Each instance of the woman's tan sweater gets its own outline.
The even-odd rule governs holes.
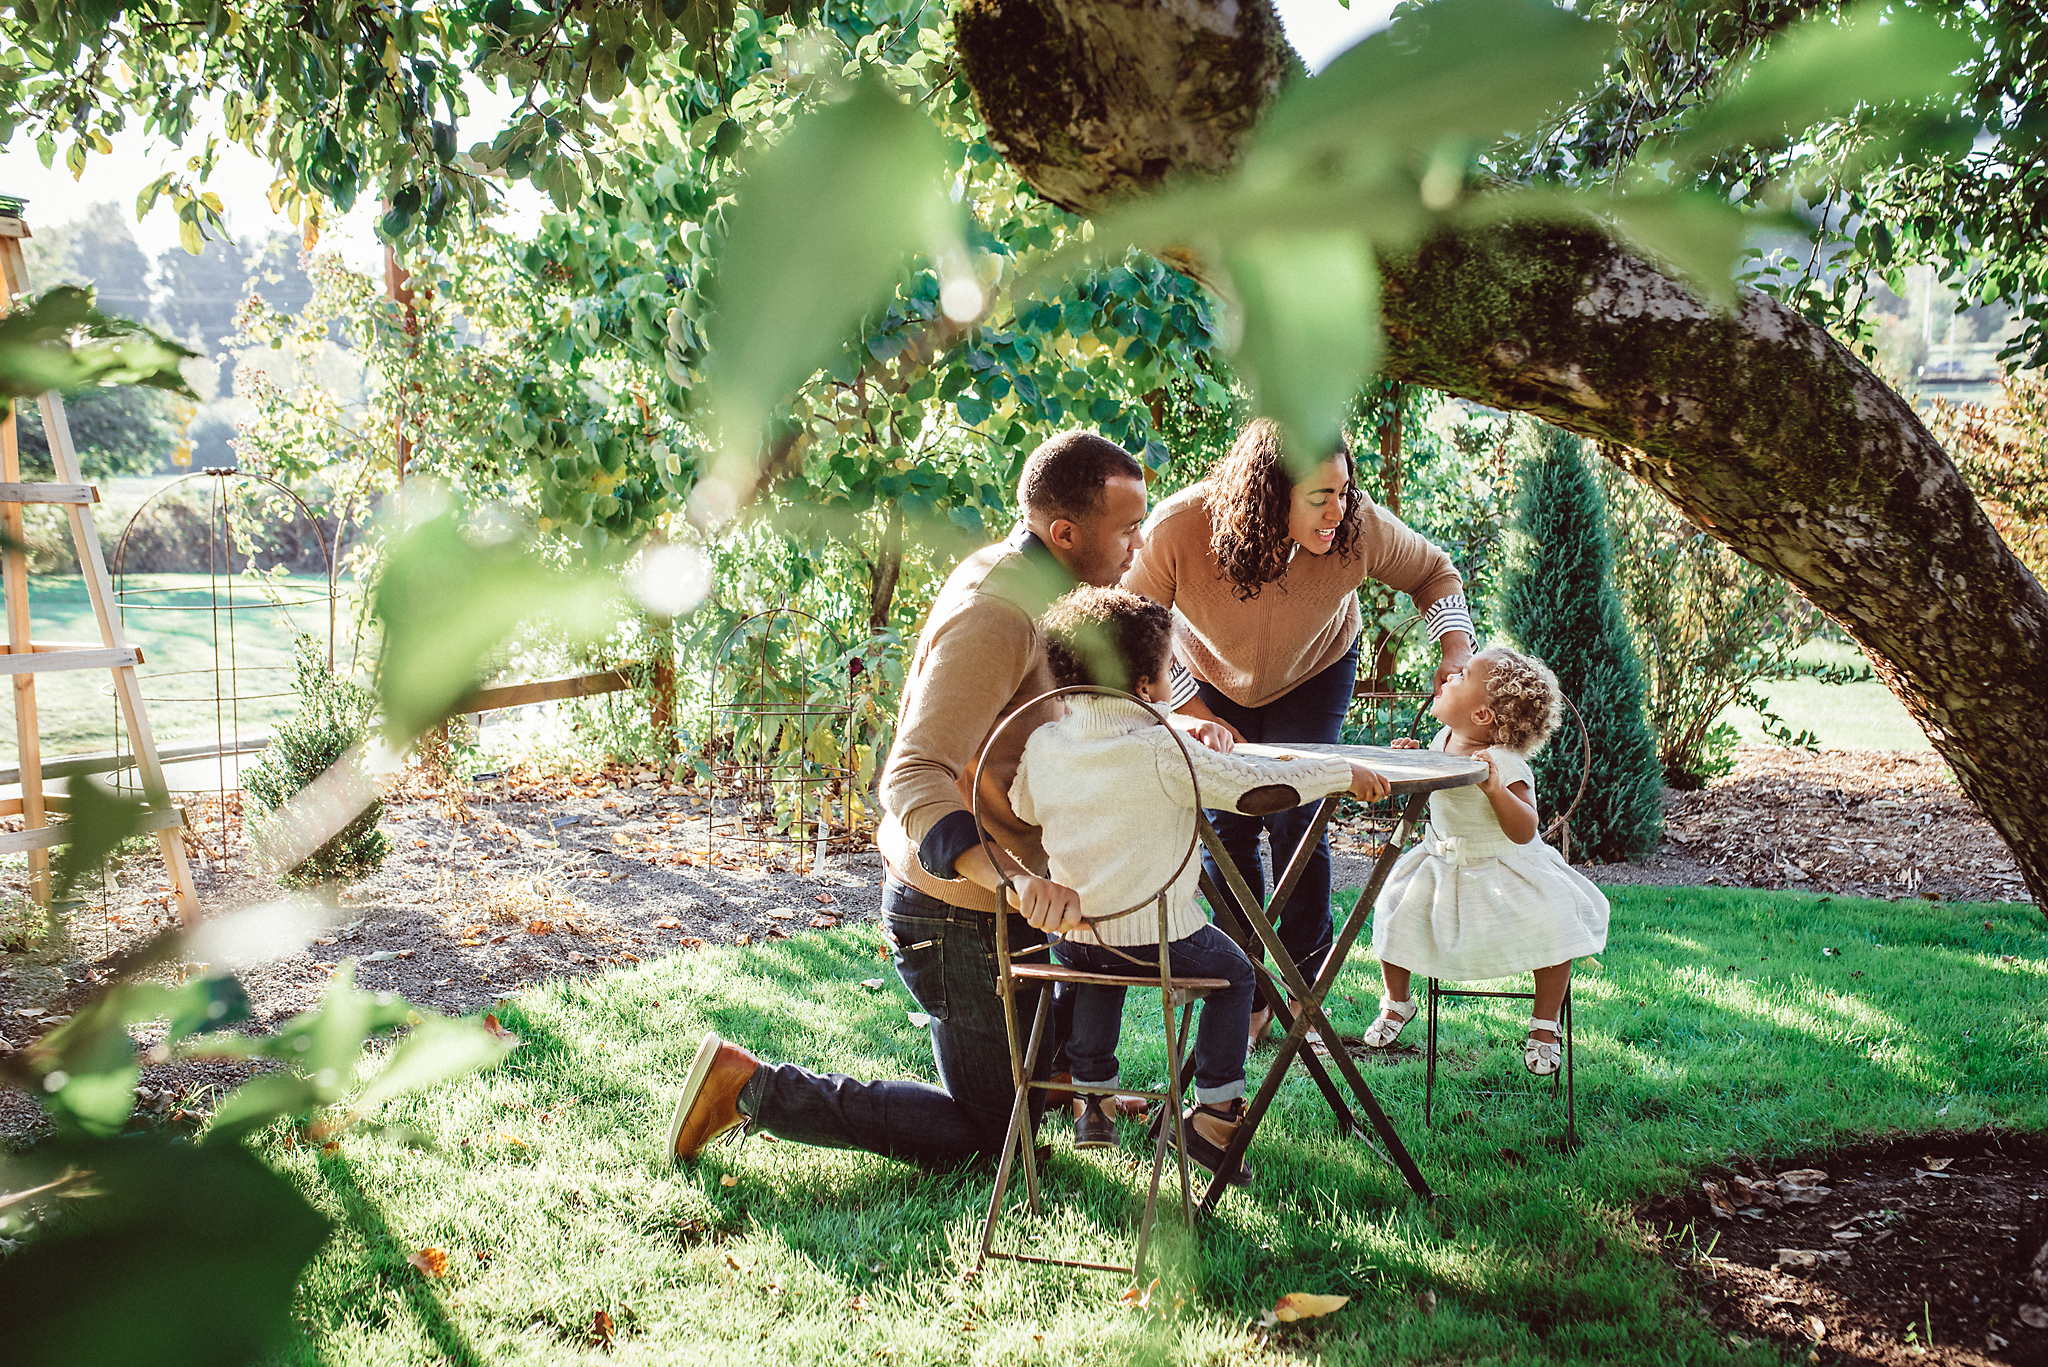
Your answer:
[[[1357,591],[1368,577],[1410,595],[1421,612],[1441,598],[1463,593],[1461,578],[1445,553],[1379,505],[1362,497],[1357,515],[1362,532],[1354,555],[1296,553],[1279,578],[1264,585],[1256,596],[1245,601],[1211,554],[1211,520],[1203,481],[1160,503],[1144,529],[1145,542],[1121,585],[1176,610],[1175,656],[1196,676],[1244,707],[1264,707],[1342,657],[1362,630]]]

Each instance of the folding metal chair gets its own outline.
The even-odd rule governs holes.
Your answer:
[[[989,1258],[1065,1266],[1138,1276],[1145,1263],[1169,1143],[1176,1151],[1184,1222],[1193,1228],[1194,1208],[1185,1139],[1183,1058],[1195,1003],[1211,992],[1227,989],[1228,981],[1214,978],[1174,978],[1170,971],[1167,894],[1195,854],[1196,836],[1191,832],[1188,847],[1156,893],[1126,909],[1088,919],[1089,925],[1100,925],[1154,907],[1158,921],[1154,975],[1104,975],[1071,969],[1059,964],[1016,964],[1011,961],[1007,935],[997,934],[998,982],[1008,1036],[1015,1097],[982,1236],[977,1268]],[[1160,1125],[1133,1261],[1129,1266],[1040,1256],[995,1249],[995,1234],[1014,1167],[1021,1164],[1030,1208],[1035,1216],[1043,1213],[1029,1101],[1031,1090],[1142,1096],[1168,1106],[1166,1121]],[[1036,1079],[1033,1075],[1051,1020],[1053,983],[1115,987],[1155,987],[1160,991],[1167,1052],[1167,1087],[1159,1091],[1137,1091],[1127,1086],[1103,1087]],[[1017,710],[993,731],[981,754],[984,761],[1011,722],[1050,700],[1083,693],[1126,699],[1158,725],[1168,725],[1149,704],[1129,693],[1096,685],[1079,685],[1048,692]],[[989,835],[982,817],[982,783],[975,782],[973,812],[984,846],[1001,873],[1007,853]],[[1038,1006],[1027,1037],[1018,1030],[1016,992],[1028,988],[1038,995]],[[1169,728],[1187,768],[1191,785],[1198,784],[1185,739]]]
[[[1435,977],[1426,982],[1426,1004],[1425,1127],[1433,1127],[1433,1094],[1437,1068],[1437,1050],[1440,1000],[1448,998],[1489,998],[1534,1001],[1535,992],[1506,992],[1443,988]],[[1577,1148],[1575,1115],[1574,1048],[1571,993],[1568,987],[1561,1004],[1558,1020],[1564,1063],[1559,1072],[1551,1075],[1553,1099],[1562,1083],[1567,1113],[1567,1148]],[[1590,771],[1590,737],[1579,711],[1569,698],[1563,700],[1581,734],[1582,767],[1580,780],[1571,803],[1538,838],[1556,841],[1568,859],[1569,819],[1584,795]]]

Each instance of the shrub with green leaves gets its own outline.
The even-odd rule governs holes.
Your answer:
[[[260,857],[271,860],[284,843],[281,810],[287,801],[337,763],[362,764],[361,754],[350,755],[369,735],[377,698],[369,690],[336,676],[311,636],[299,637],[295,665],[299,712],[277,729],[260,762],[243,773],[243,788],[263,809],[249,821],[252,843]],[[388,839],[376,828],[384,807],[378,798],[303,861],[274,871],[285,886],[302,887],[337,884],[366,876],[379,868],[390,850]]]
[[[1721,718],[1730,707],[1750,707],[1760,715],[1765,734],[1786,747],[1816,748],[1819,739],[1810,731],[1793,732],[1757,689],[1761,683],[1806,677],[1837,684],[1869,677],[1869,671],[1801,661],[1796,652],[1829,628],[1825,617],[1788,584],[1738,556],[1697,527],[1659,495],[1603,462],[1598,477],[1606,496],[1618,566],[1617,577],[1648,684],[1649,714],[1667,784],[1693,790],[1733,768],[1737,731]]]
[[[1570,820],[1574,848],[1600,861],[1640,859],[1654,849],[1662,829],[1661,775],[1655,737],[1646,719],[1643,675],[1611,576],[1613,552],[1603,498],[1577,438],[1551,426],[1531,425],[1519,477],[1518,529],[1500,613],[1503,629],[1520,647],[1548,663],[1586,726],[1592,749],[1584,795]],[[1555,807],[1569,802],[1582,770],[1582,748],[1569,711],[1550,745],[1532,760],[1540,790]]]

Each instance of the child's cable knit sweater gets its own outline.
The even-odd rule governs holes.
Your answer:
[[[1258,795],[1250,806],[1263,813],[1350,789],[1351,771],[1343,759],[1317,755],[1288,760],[1218,753],[1187,739],[1199,791],[1189,783],[1189,766],[1168,727],[1124,699],[1075,694],[1066,717],[1035,729],[1027,741],[1010,795],[1017,816],[1041,827],[1051,877],[1079,892],[1083,914],[1097,916],[1118,912],[1154,894],[1189,848],[1199,807],[1238,810],[1248,795]],[[1168,893],[1168,940],[1192,935],[1206,922],[1194,899],[1200,872],[1199,854],[1186,862]],[[1157,910],[1149,900],[1140,910],[1096,926],[1094,940],[1119,947],[1157,943]],[[1086,929],[1070,938],[1090,940]]]

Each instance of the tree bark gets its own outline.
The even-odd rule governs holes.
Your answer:
[[[1660,267],[1586,225],[1513,224],[1436,237],[1405,258],[1383,261],[1387,376],[1519,411],[1627,448],[1622,463],[1738,554],[1790,581],[1853,635],[1956,773],[1966,793],[2007,840],[2037,901],[2048,907],[2048,825],[2032,799],[2030,775],[2048,763],[2048,673],[2039,667],[2048,631],[2048,595],[2005,546],[1958,472],[1911,408],[1824,330],[1765,296],[1746,291],[1731,312],[1716,312]],[[1246,127],[1245,97],[1278,88],[1238,79],[1205,87],[1213,72],[1273,70],[1253,49],[1285,40],[1264,23],[1268,0],[1180,0],[1144,7],[1121,0],[964,0],[958,30],[962,61],[1005,159],[1047,197],[1083,213],[1184,171],[1220,172]],[[1115,85],[1116,72],[1227,30],[1241,47],[1228,60],[1190,67],[1181,86],[1163,94],[1141,81]],[[993,69],[1002,62],[1060,75],[1062,90],[1091,92],[1022,113]],[[1143,156],[1076,155],[1114,142],[1120,127]],[[1103,24],[1118,25],[1114,51],[1103,55],[1087,39]]]

